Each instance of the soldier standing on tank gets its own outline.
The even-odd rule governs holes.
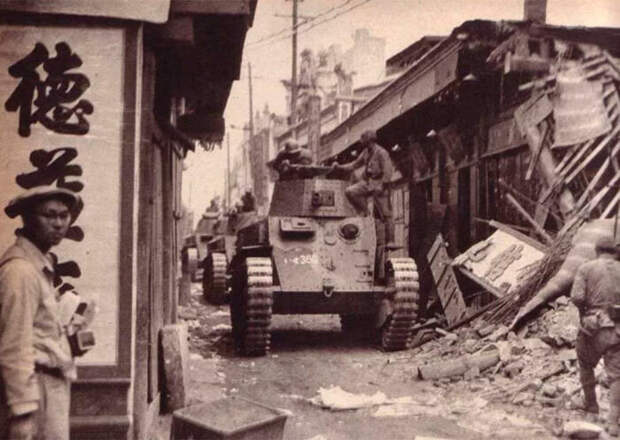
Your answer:
[[[595,388],[596,384],[594,369],[602,357],[605,363],[605,371],[610,381],[608,431],[614,437],[618,435],[618,421],[620,414],[620,320],[610,312],[610,306],[616,304],[620,305],[620,264],[615,243],[608,236],[597,239],[595,246],[597,258],[582,264],[577,271],[571,292],[571,299],[579,310],[580,324],[576,345],[581,385],[584,393],[583,409],[587,412],[597,414],[599,410]]]
[[[388,186],[392,176],[394,165],[387,151],[376,142],[377,138],[375,130],[367,130],[361,135],[360,142],[363,150],[355,160],[346,164],[335,164],[334,168],[350,172],[362,167],[361,179],[346,188],[345,194],[354,207],[365,215],[368,215],[367,199],[372,196],[379,218],[385,223],[386,249],[399,249],[394,240],[395,236],[391,205]]]
[[[311,165],[313,161],[312,159],[312,155],[307,146],[302,147],[296,139],[289,139],[284,144],[284,149],[279,152],[273,160],[267,162],[267,165],[278,172],[281,180],[283,180],[295,177],[294,171],[292,174],[290,165]]]

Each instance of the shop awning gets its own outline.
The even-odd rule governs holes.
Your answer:
[[[457,79],[457,66],[459,50],[463,46],[459,40],[447,39],[437,45],[399,77],[391,83],[350,117],[323,138],[319,153],[319,160],[324,160],[340,153],[359,140],[362,132],[368,129],[378,129],[442,90]]]
[[[0,5],[0,10],[5,11],[22,12],[40,14],[54,14],[105,17],[159,23],[163,23],[168,20],[171,0],[52,0],[1,0]]]

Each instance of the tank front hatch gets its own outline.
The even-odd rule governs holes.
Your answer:
[[[277,181],[274,187],[270,209],[269,216],[274,217],[334,217],[352,217],[357,215],[354,209],[346,198],[344,190],[349,183],[341,180],[315,179]]]

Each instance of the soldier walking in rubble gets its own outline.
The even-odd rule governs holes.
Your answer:
[[[385,225],[386,249],[398,249],[394,241],[394,226],[388,188],[394,167],[388,152],[376,143],[377,138],[375,130],[367,130],[361,136],[360,141],[363,151],[355,160],[347,164],[336,164],[334,168],[352,172],[359,167],[363,167],[360,180],[346,188],[345,193],[352,204],[361,212],[367,214],[367,198],[372,196],[375,203],[375,209]]]
[[[581,265],[576,274],[571,293],[571,299],[579,310],[580,320],[580,329],[577,337],[576,348],[579,366],[580,380],[584,394],[583,409],[587,412],[597,414],[599,410],[595,388],[596,383],[594,369],[602,357],[605,363],[605,370],[610,382],[610,409],[608,421],[608,433],[617,437],[619,428],[618,421],[620,414],[620,321],[609,311],[612,304],[620,304],[620,264],[615,243],[608,237],[601,237],[595,244],[597,258]]]

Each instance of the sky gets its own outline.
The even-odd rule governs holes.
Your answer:
[[[477,19],[500,20],[519,20],[523,18],[523,0],[298,0],[299,23],[305,18],[319,17],[298,29],[298,54],[306,47],[314,52],[338,43],[344,51],[353,45],[352,35],[356,29],[367,28],[372,36],[384,38],[386,42],[386,59],[405,48],[425,35],[449,35],[452,29],[468,20]],[[285,92],[281,79],[290,79],[292,49],[290,36],[292,7],[292,0],[258,0],[254,23],[247,33],[243,54],[241,78],[234,82],[224,115],[230,140],[231,158],[239,153],[243,132],[239,128],[248,122],[249,109],[248,62],[252,65],[253,111],[262,110],[267,104],[271,112],[285,114]],[[226,164],[226,140],[220,149],[208,152],[200,149],[189,153],[183,178],[183,202],[194,211],[195,220],[203,212],[213,196],[224,196]],[[547,23],[551,25],[620,27],[620,0],[547,0]]]

